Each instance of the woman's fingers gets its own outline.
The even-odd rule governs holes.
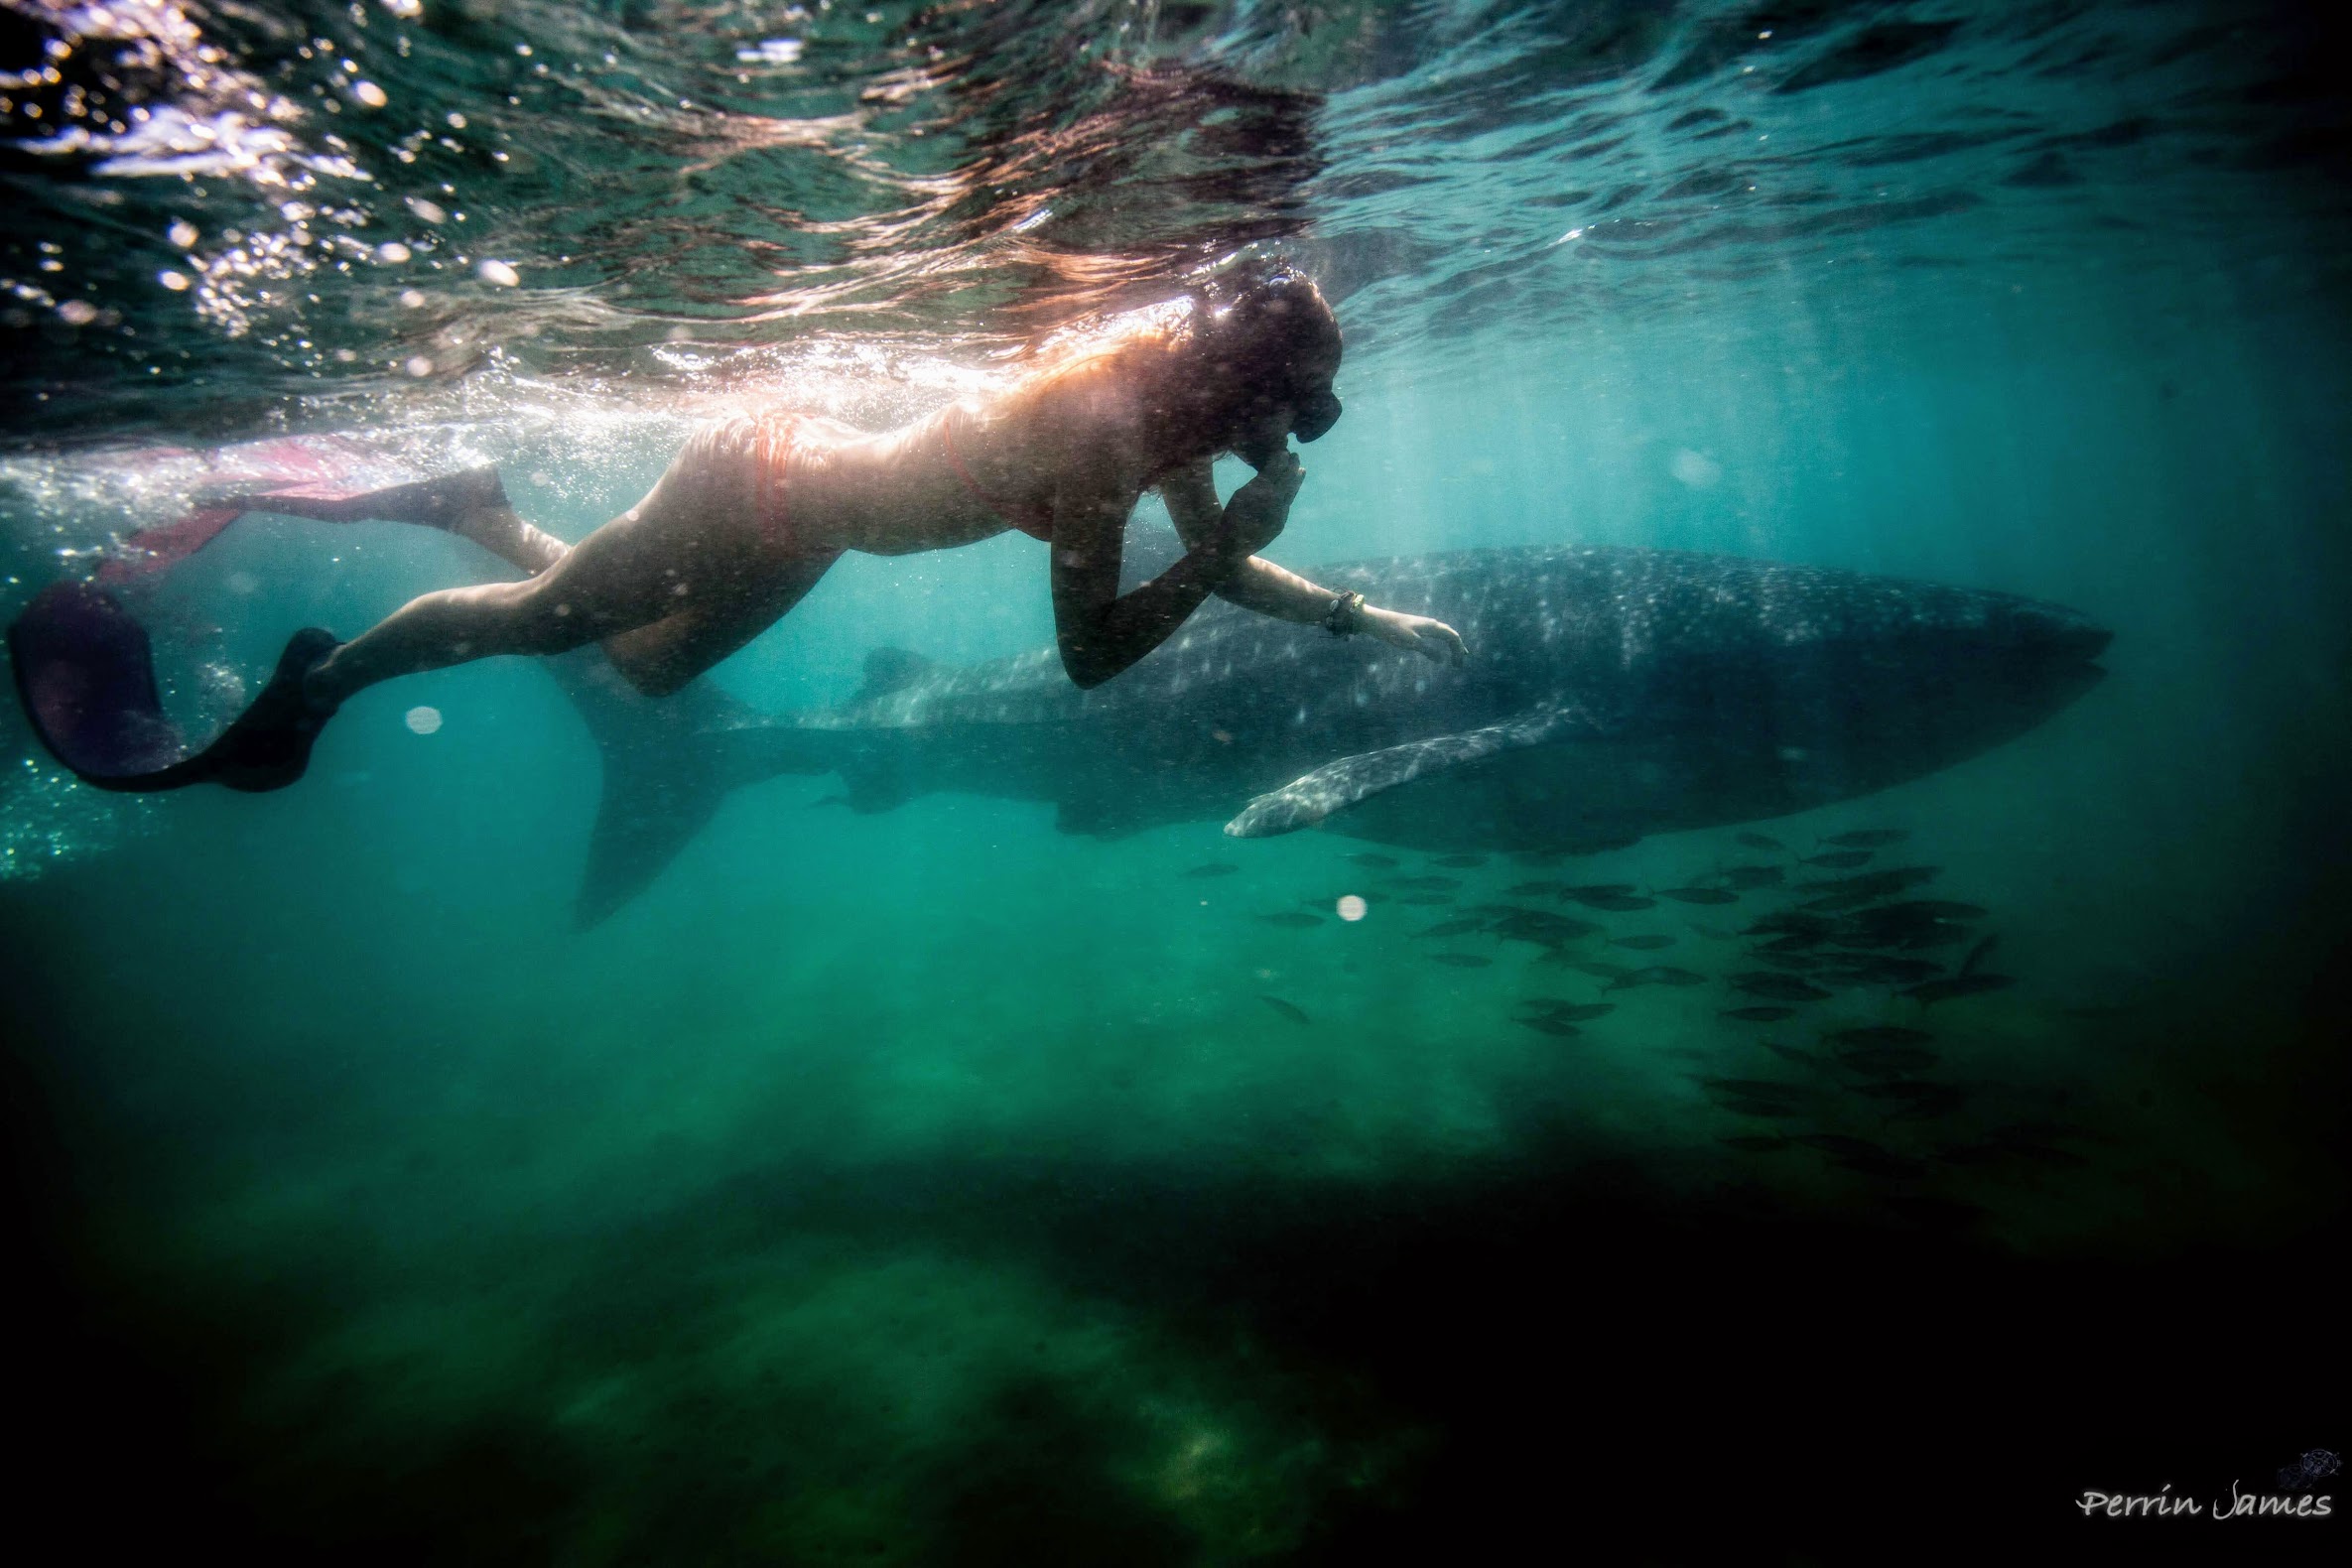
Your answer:
[[[1468,649],[1460,636],[1450,625],[1432,618],[1391,613],[1382,623],[1388,633],[1383,639],[1400,648],[1418,653],[1440,664],[1468,659]]]

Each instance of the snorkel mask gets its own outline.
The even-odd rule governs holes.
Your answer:
[[[1339,419],[1343,411],[1341,400],[1327,388],[1320,388],[1306,395],[1296,402],[1292,433],[1301,444],[1312,443],[1328,432]]]

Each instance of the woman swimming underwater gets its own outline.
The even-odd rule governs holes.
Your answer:
[[[1330,308],[1309,280],[1281,267],[1247,270],[1219,292],[1195,291],[1187,308],[1141,314],[1078,351],[1059,355],[991,402],[956,405],[900,430],[873,436],[819,416],[772,410],[700,429],[638,504],[568,549],[513,513],[493,468],[343,498],[253,496],[250,509],[427,523],[470,538],[536,572],[529,579],[423,594],[347,643],[316,628],[296,633],[263,695],[207,747],[188,755],[159,708],[145,634],[107,596],[81,584],[50,588],[10,631],[20,695],[49,748],[87,782],[117,790],[160,790],[208,781],[247,791],[281,788],[303,774],[317,732],[348,697],[385,680],[498,654],[552,655],[597,641],[624,676],[650,696],[668,695],[728,656],[789,611],[846,550],[892,555],[964,545],[1014,528],[1048,543],[1058,646],[1067,672],[1083,688],[1111,680],[1167,638],[1211,592],[1269,616],[1372,636],[1441,661],[1465,656],[1453,628],[1323,588],[1254,556],[1281,532],[1304,473],[1287,441],[1314,442],[1337,421],[1341,333]],[[1154,580],[1118,594],[1124,523],[1148,489],[1160,491],[1188,552]],[[1230,451],[1257,471],[1221,507],[1211,479],[1213,458]]]

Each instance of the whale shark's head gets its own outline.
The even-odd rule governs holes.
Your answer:
[[[1923,775],[2010,740],[2046,720],[2090,691],[2106,674],[2097,662],[2112,640],[2112,632],[2072,608],[2015,595],[1836,574],[1806,574],[1813,579],[1790,606],[1776,606],[1762,618],[1765,638],[1754,669],[1774,754],[1795,791],[1830,799]]]

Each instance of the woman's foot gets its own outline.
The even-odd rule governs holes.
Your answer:
[[[204,776],[235,790],[258,792],[280,789],[298,780],[306,770],[315,738],[337,707],[306,694],[306,677],[341,644],[332,634],[317,627],[298,631],[289,642],[268,685],[254,703],[195,759]]]

